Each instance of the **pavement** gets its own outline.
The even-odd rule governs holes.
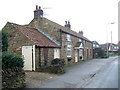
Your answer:
[[[75,65],[71,67],[68,68],[70,69],[67,69],[66,73],[61,75],[57,75],[45,73],[35,72],[29,72],[31,73],[27,72],[26,75],[26,88],[79,88],[83,87],[81,88],[88,87],[85,85],[89,85],[89,84],[85,82],[90,82],[91,78],[95,77],[99,73],[101,72],[111,64],[109,63],[111,63],[117,58],[119,57],[109,57],[111,58],[103,59],[97,59],[87,60]],[[89,88],[91,87],[90,85]],[[94,82],[95,84],[95,81]]]

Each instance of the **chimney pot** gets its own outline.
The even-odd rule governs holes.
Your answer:
[[[41,10],[41,6],[39,6],[39,10]]]
[[[83,35],[83,31],[79,31],[79,34],[82,35]]]
[[[38,10],[38,5],[36,5],[36,10]]]
[[[70,21],[68,21],[68,24],[70,24]]]
[[[67,25],[67,21],[65,21],[66,26]]]

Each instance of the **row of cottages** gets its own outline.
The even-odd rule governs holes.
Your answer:
[[[40,7],[36,6],[36,10],[34,12],[34,19],[27,25],[20,25],[8,22],[4,27],[3,30],[7,32],[8,34],[8,45],[9,43],[8,51],[17,53],[23,55],[24,59],[25,59],[24,68],[25,70],[38,71],[39,71],[42,66],[48,66],[53,59],[58,58],[64,59],[66,63],[66,65],[69,64],[81,61],[82,60],[91,59],[93,55],[93,53],[92,42],[85,37],[84,38],[83,33],[82,31],[78,33],[75,32],[71,30],[71,26],[69,20],[67,23],[67,20],[65,26],[62,26],[43,17],[43,11]]]

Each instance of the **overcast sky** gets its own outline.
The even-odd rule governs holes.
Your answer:
[[[48,9],[43,9],[45,13],[44,17],[45,17],[61,25],[63,25],[65,24],[65,20],[70,20],[71,25],[71,29],[77,32],[79,32],[79,30],[82,30],[84,34],[85,37],[92,41],[95,40],[99,43],[101,44],[106,43],[107,40],[106,35],[108,35],[108,42],[111,42],[111,30],[112,32],[112,42],[114,43],[118,43],[118,1],[120,1],[120,0],[1,0],[0,3],[0,29],[2,29],[7,22],[7,21],[15,23],[22,25],[27,24],[32,20],[34,15],[33,12],[35,10],[35,6],[38,5],[42,7],[42,8],[46,8]],[[116,24],[111,24],[109,23],[113,22]],[[108,34],[105,33],[108,32]]]

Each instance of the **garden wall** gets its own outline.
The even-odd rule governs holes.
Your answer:
[[[24,87],[25,75],[25,73],[23,69],[21,68],[16,67],[11,69],[2,70],[2,86],[3,90],[5,88],[20,88]]]

